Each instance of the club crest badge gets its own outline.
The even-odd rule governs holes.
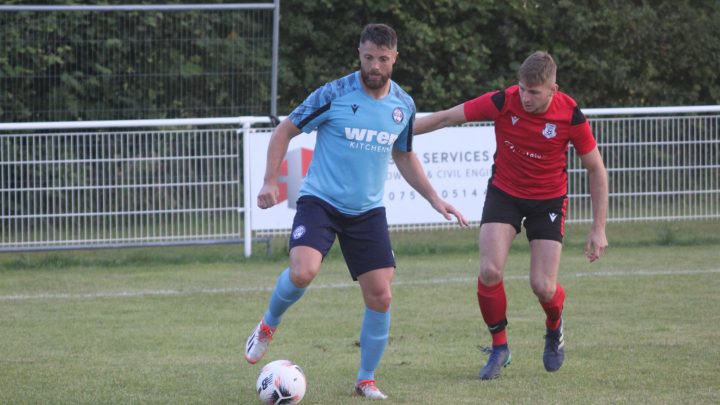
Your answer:
[[[392,117],[395,123],[400,124],[402,123],[404,118],[404,114],[401,108],[400,107],[396,107],[393,111],[392,113]]]
[[[545,138],[550,139],[556,136],[557,135],[556,130],[557,127],[556,124],[546,123],[545,128],[542,133]]]
[[[297,226],[295,229],[292,233],[292,238],[295,240],[299,239],[305,234],[306,230],[306,228],[302,225]]]

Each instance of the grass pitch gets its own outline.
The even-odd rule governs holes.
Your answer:
[[[275,278],[287,263],[280,240],[274,256],[244,259],[239,246],[0,255],[0,403],[173,403],[256,404],[255,379],[263,363],[284,357],[301,365],[308,378],[307,404],[358,404],[367,402],[351,395],[359,359],[358,338],[363,306],[359,288],[350,279],[337,249],[330,253],[320,274],[301,301],[289,310],[262,364],[250,365],[243,360],[243,343],[265,309]],[[480,381],[476,375],[486,358],[477,347],[491,344],[474,296],[477,270],[477,230],[394,234],[398,265],[394,288],[391,339],[377,374],[379,386],[396,404],[559,403],[720,403],[720,282],[718,221],[701,222],[610,225],[608,232],[611,246],[599,263],[588,264],[581,255],[585,227],[569,227],[559,278],[566,290],[566,361],[562,369],[550,375],[542,367],[544,316],[527,280],[528,252],[523,233],[513,248],[506,271],[508,303],[508,337],[514,360],[497,381]]]

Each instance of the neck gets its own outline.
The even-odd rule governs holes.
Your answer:
[[[388,85],[381,87],[383,88],[377,89],[371,89],[366,86],[363,83],[363,87],[366,93],[367,94],[371,97],[375,99],[381,99],[388,95],[389,93],[389,89],[390,87],[388,82]]]

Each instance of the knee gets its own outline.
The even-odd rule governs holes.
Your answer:
[[[308,287],[315,277],[319,271],[319,267],[309,266],[292,266],[290,274],[290,278],[294,285],[298,288],[304,288]]]
[[[550,301],[553,297],[556,291],[556,285],[548,282],[535,280],[531,282],[531,287],[533,292],[541,302],[545,302]]]
[[[480,269],[479,280],[483,285],[487,286],[491,286],[495,285],[499,283],[503,280],[503,272],[501,268],[490,263],[482,263]]]
[[[387,289],[389,290],[370,295],[367,300],[366,305],[373,310],[379,312],[387,312],[390,308],[392,301],[392,295],[391,290]]]

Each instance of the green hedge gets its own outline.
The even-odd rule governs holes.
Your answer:
[[[278,114],[287,114],[315,88],[358,68],[356,47],[360,30],[367,22],[386,22],[398,31],[400,58],[393,77],[414,97],[419,111],[431,111],[450,107],[487,91],[502,88],[515,83],[517,65],[535,49],[551,51],[559,63],[559,87],[573,96],[582,107],[608,107],[718,104],[720,100],[720,2],[716,0],[643,1],[497,0],[403,0],[388,2],[357,0],[281,0]],[[98,13],[99,20],[69,22],[57,15],[37,23],[23,16],[0,24],[0,122],[90,119],[171,118],[206,116],[263,115],[269,113],[269,84],[256,78],[232,77],[226,74],[232,69],[247,74],[269,71],[268,52],[247,51],[258,47],[257,37],[236,37],[236,30],[255,30],[252,18],[226,19],[227,13],[183,20],[176,38],[206,33],[208,38],[228,39],[223,43],[196,41],[183,48],[160,43],[152,50],[123,34],[124,20],[119,14]],[[148,38],[171,19],[149,13],[134,33]],[[98,26],[118,35],[79,54],[79,42],[91,38]],[[245,55],[240,62],[228,59],[227,46]],[[175,80],[153,79],[167,71],[179,73]],[[176,65],[158,66],[159,59],[177,61]],[[42,80],[60,69],[66,69],[53,80]],[[146,79],[129,80],[134,71]],[[8,0],[17,4],[29,2]]]
[[[526,56],[538,49],[550,51],[559,63],[558,81],[560,88],[573,96],[582,107],[604,107],[718,104],[720,100],[720,70],[718,66],[720,51],[720,2],[714,0],[682,1],[623,1],[609,0],[587,1],[510,1],[426,0],[379,2],[356,0],[282,0],[280,82],[278,110],[287,113],[315,87],[357,68],[357,40],[362,26],[369,22],[383,22],[392,25],[398,33],[400,58],[396,66],[393,78],[414,96],[419,111],[432,111],[450,107],[486,91],[504,87],[516,83],[516,69]]]

